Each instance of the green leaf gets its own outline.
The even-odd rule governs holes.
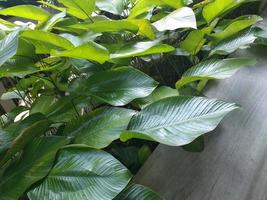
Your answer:
[[[4,164],[18,152],[24,148],[32,139],[41,135],[45,133],[49,128],[51,124],[52,123],[48,120],[42,115],[37,113],[38,114],[32,115],[31,115],[16,125],[15,129],[12,133],[13,138],[12,144],[11,142],[7,151],[6,151],[4,156],[0,158],[0,167]]]
[[[126,130],[126,129],[131,118],[135,113],[135,111],[122,108],[111,108],[106,107],[99,109],[95,110],[86,115],[81,118],[74,120],[67,125],[64,130],[64,135],[75,136],[74,143],[81,144],[85,144],[90,147],[97,149],[101,149],[106,147],[113,141],[119,138],[122,131]]]
[[[224,30],[218,32],[210,35],[212,37],[213,41],[213,43],[217,43],[222,40],[227,38],[245,29],[262,20],[263,19],[259,16],[255,15],[245,15],[234,20],[225,27]]]
[[[212,1],[203,8],[202,14],[204,18],[207,22],[210,22],[217,17],[221,15],[226,13],[226,12],[243,3],[247,1],[248,0],[216,0]]]
[[[40,23],[44,22],[50,18],[50,13],[43,9],[39,7],[31,5],[20,5],[12,7],[0,10],[0,15],[2,15],[18,17],[34,20],[39,21]]]
[[[144,98],[134,100],[132,103],[136,106],[142,109],[149,105],[150,104],[162,99],[165,98],[173,96],[178,96],[179,94],[178,90],[165,86],[160,86],[162,87],[157,88],[148,96]]]
[[[205,33],[203,31],[199,30],[195,30],[191,31],[184,41],[183,40],[180,44],[180,47],[188,52],[192,55],[196,55],[200,50],[205,42],[204,35],[205,37]]]
[[[76,23],[67,27],[71,28],[85,30],[99,33],[108,32],[118,32],[126,30],[134,32],[139,34],[150,39],[155,39],[155,34],[153,29],[149,21],[144,19],[126,19],[122,20],[105,20],[97,21],[93,23]]]
[[[138,158],[139,162],[143,165],[150,156],[152,153],[150,147],[147,145],[142,145],[142,146],[138,151]]]
[[[150,189],[144,186],[136,184],[131,184],[126,188],[113,200],[162,200],[164,199]]]
[[[67,13],[71,15],[80,19],[86,19],[90,18],[91,15],[95,8],[95,0],[58,0],[59,3],[61,3],[67,7]]]
[[[28,193],[29,198],[32,200],[47,200],[52,198],[54,200],[72,200],[76,199],[105,200],[111,200],[126,187],[131,178],[130,172],[117,160],[109,154],[103,151],[91,149],[85,146],[71,146],[60,151],[57,161],[47,177],[40,185]]]
[[[7,169],[2,176],[0,180],[0,194],[1,192],[0,200],[16,200],[23,195],[24,191],[34,183],[40,180],[47,175],[49,171],[52,167],[58,149],[65,145],[69,142],[67,138],[63,137],[43,137],[34,139],[30,144],[26,146],[20,159],[11,164]]]
[[[172,97],[166,98],[151,104],[137,114],[133,116],[128,127],[128,130],[121,134],[121,140],[126,141],[132,138],[150,139],[171,146],[179,146],[191,143],[195,139],[200,136],[215,129],[216,127],[226,114],[238,108],[239,108],[236,104],[223,102],[215,99],[211,99],[200,97],[195,97],[179,96],[177,97]]]
[[[181,79],[176,83],[176,87],[179,88],[191,82],[202,80],[217,79],[222,79],[229,78],[241,68],[247,66],[251,66],[256,64],[256,60],[255,59],[245,58],[230,58],[228,59],[213,59],[202,62],[190,68],[183,74]]]
[[[14,31],[6,36],[5,38],[0,41],[0,66],[6,62],[7,60],[11,58],[16,54],[18,46],[18,37],[19,33],[18,31]]]
[[[196,29],[197,27],[196,20],[194,12],[191,8],[187,7],[183,7],[176,10],[171,13],[163,18],[153,23],[153,25],[158,31],[175,30],[181,28],[192,28]]]
[[[121,15],[124,9],[124,0],[96,0],[96,5],[98,9],[104,11],[117,15]]]
[[[150,95],[157,85],[157,82],[145,74],[133,68],[127,67],[121,67],[114,69],[110,70],[96,73],[87,79],[85,80],[79,80],[75,82],[71,85],[71,92],[81,95],[87,95],[95,97],[98,99],[114,106],[122,106],[127,104],[133,100],[137,98],[141,98]]]
[[[159,6],[166,6],[171,7],[176,9],[181,7],[185,5],[190,1],[186,0],[178,0],[172,1],[174,0],[155,0],[151,1],[145,0],[139,0],[136,4],[131,10],[129,17],[130,18],[134,18],[144,13],[148,12],[154,8],[154,7]]]
[[[86,59],[90,60],[95,61],[102,64],[109,59],[109,54],[108,50],[104,47],[94,42],[89,42],[85,44],[84,44],[66,51],[51,51],[51,55],[54,56],[67,57],[81,59]]]
[[[257,37],[256,37],[253,29],[247,29],[232,36],[220,42],[213,47],[211,49],[209,56],[216,54],[222,55],[226,55],[235,52],[237,49],[246,47],[251,44],[255,41]]]
[[[25,93],[22,91],[15,90],[11,91],[8,91],[2,94],[0,99],[3,100],[19,99],[23,99],[25,97]]]
[[[201,136],[193,141],[193,142],[184,146],[183,145],[183,149],[189,152],[202,152],[205,148],[205,144],[204,137],[203,135]]]
[[[37,30],[29,30],[22,32],[21,37],[25,38],[29,40],[34,41],[38,42],[47,43],[55,47],[58,47],[62,49],[70,49],[74,48],[74,45],[66,39],[56,34],[48,32]],[[32,43],[35,44],[34,42]]]
[[[125,58],[129,58],[137,56],[142,56],[146,55],[163,53],[170,52],[175,50],[175,48],[169,45],[165,44],[160,44],[159,41],[147,41],[143,42],[140,42],[128,44],[122,47],[121,48],[110,55],[111,59]]]

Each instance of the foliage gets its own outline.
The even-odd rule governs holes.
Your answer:
[[[157,142],[173,146],[182,146],[189,151],[203,151],[204,138],[203,134],[214,130],[225,115],[239,107],[238,105],[204,97],[201,93],[209,80],[228,78],[241,68],[254,65],[256,61],[251,58],[228,58],[229,53],[256,43],[267,45],[266,33],[255,24],[261,20],[261,16],[249,15],[231,17],[234,10],[250,1],[222,0],[193,2],[189,0],[59,0],[57,4],[52,4],[47,1],[41,1],[42,6],[54,9],[53,14],[38,5],[19,5],[0,10],[0,15],[26,19],[28,23],[18,22],[14,23],[0,19],[0,77],[9,80],[13,87],[1,99],[18,99],[24,104],[6,114],[0,133],[0,200],[15,200],[26,197],[30,199],[61,200],[88,199],[92,200],[153,199],[162,199],[159,195],[141,185],[129,184],[132,176],[130,171],[135,172],[151,153],[151,149]]]

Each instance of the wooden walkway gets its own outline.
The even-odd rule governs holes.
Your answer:
[[[159,193],[168,200],[267,200],[267,48],[262,48],[256,47],[247,51],[243,51],[243,56],[253,57],[258,59],[258,64],[254,67],[245,68],[240,71],[232,78],[223,81],[213,82],[212,86],[206,93],[207,96],[222,99],[231,102],[236,102],[244,107],[239,111],[235,112],[227,116],[216,130],[206,136],[206,147],[203,153],[192,153],[186,152],[178,147],[168,147],[160,144],[135,178],[135,182],[149,186]]]

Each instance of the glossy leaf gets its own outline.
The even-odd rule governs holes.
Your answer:
[[[121,140],[125,141],[132,138],[137,138],[153,140],[171,146],[179,146],[191,143],[195,139],[200,136],[215,129],[216,127],[226,114],[238,108],[237,104],[229,103],[225,103],[225,102],[213,99],[209,99],[202,97],[192,97],[180,96],[178,97],[172,97],[166,98],[151,104],[137,114],[133,116],[128,127],[128,130],[121,134]]]
[[[217,79],[223,79],[231,77],[233,74],[237,72],[240,68],[248,66],[252,66],[256,64],[256,60],[248,58],[230,58],[228,59],[222,59],[224,60],[217,59],[213,59],[202,62],[190,68],[183,74],[181,79],[176,83],[176,87],[179,88],[191,82],[202,80]]]
[[[117,15],[121,15],[124,9],[124,0],[96,0],[96,7],[100,10],[104,11]]]
[[[50,121],[46,119],[43,115],[39,114],[34,114],[36,115],[31,115],[16,125],[15,130],[11,133],[14,139],[13,140],[10,144],[8,149],[5,153],[3,157],[1,157],[0,162],[0,167],[4,164],[18,152],[22,150],[32,139],[43,134],[48,130],[51,123]]]
[[[64,20],[62,19],[66,16],[66,12],[65,10],[52,16],[41,26],[37,28],[44,31],[51,31],[49,30],[53,29],[54,25],[58,23],[59,21]]]
[[[80,19],[86,19],[90,18],[91,15],[95,7],[95,0],[58,0],[59,3],[61,3],[67,7],[67,13]]]
[[[136,184],[131,184],[126,188],[113,200],[162,200],[164,199],[150,189],[144,186]]]
[[[161,19],[153,23],[153,25],[158,31],[175,30],[181,28],[192,28],[196,29],[197,28],[195,15],[192,9],[188,7],[184,7],[174,11],[168,15]]]
[[[126,129],[131,118],[135,113],[135,111],[122,108],[113,108],[103,107],[105,108],[98,109],[78,119],[72,121],[65,127],[64,131],[64,135],[75,136],[74,143],[81,144],[85,144],[90,147],[100,149],[107,147],[111,142],[119,138],[122,131],[126,130]]]
[[[12,7],[0,10],[0,15],[4,15],[18,17],[34,20],[41,22],[44,22],[49,19],[50,15],[50,13],[43,9],[39,7],[31,5],[20,5]]]
[[[32,141],[25,148],[21,157],[16,161],[9,166],[2,176],[0,180],[0,194],[1,192],[0,200],[16,200],[34,183],[46,176],[52,167],[58,149],[65,145],[69,142],[67,138],[63,137],[40,137],[42,138],[37,138]]]
[[[27,194],[31,200],[65,200],[84,199],[84,198],[92,200],[108,200],[112,199],[126,187],[131,177],[130,173],[122,164],[109,154],[103,151],[91,149],[85,146],[73,146],[61,150],[54,166],[44,181],[34,189]]]
[[[257,37],[255,36],[254,31],[253,29],[249,29],[244,31],[243,31],[232,36],[224,40],[223,40],[213,47],[212,48],[209,55],[211,55],[210,56],[215,54],[226,55],[235,52],[237,49],[246,47],[251,44],[255,41]]]
[[[114,106],[122,106],[127,104],[135,99],[144,97],[150,95],[155,88],[156,88],[157,84],[154,80],[145,74],[133,68],[127,67],[121,67],[115,69],[96,73],[90,77],[86,80],[79,80],[71,86],[71,91],[77,94],[82,95],[89,95]]]
[[[137,56],[142,56],[146,55],[163,53],[170,52],[175,50],[175,48],[169,45],[165,44],[160,44],[159,41],[144,41],[146,42],[141,42],[130,44],[128,44],[122,47],[118,50],[110,55],[111,59],[125,58],[129,58]]]
[[[162,87],[157,88],[148,96],[144,98],[134,100],[133,103],[136,106],[142,109],[149,105],[150,104],[162,99],[173,96],[178,96],[179,94],[178,90],[174,89],[170,87],[164,86],[160,86]]]
[[[18,46],[18,38],[19,32],[17,31],[15,31],[9,34],[4,38],[0,41],[0,66],[4,63],[9,59],[11,58],[16,54]]]
[[[109,59],[109,54],[108,50],[104,47],[96,43],[92,42],[87,42],[89,43],[84,44],[66,51],[53,51],[52,50],[51,55],[55,56],[66,57],[81,59],[86,59],[98,62],[102,64],[103,63]]]
[[[148,12],[153,8],[157,6],[166,6],[174,8],[179,8],[185,5],[191,1],[185,0],[174,0],[176,1],[170,0],[155,0],[151,1],[143,0],[138,0],[136,4],[131,10],[131,14],[130,12],[129,18],[134,18],[144,13]]]

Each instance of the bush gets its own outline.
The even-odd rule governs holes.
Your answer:
[[[228,55],[239,49],[257,43],[266,45],[266,33],[254,24],[262,20],[259,16],[253,14],[233,17],[233,13],[239,6],[243,6],[248,1],[223,0],[192,2],[188,0],[160,0],[156,1],[136,0],[58,0],[58,6],[43,1],[43,6],[56,10],[57,14],[52,14],[40,7],[29,5],[21,5],[0,10],[0,15],[24,18],[37,23],[12,23],[1,19],[0,64],[0,75],[13,85],[12,89],[3,95],[2,99],[19,99],[24,103],[7,114],[2,121],[2,129],[0,133],[0,200],[15,200],[26,196],[32,200],[63,200],[86,199],[90,200],[161,199],[156,193],[143,186],[130,183],[132,175],[125,165],[135,172],[151,153],[150,147],[156,142],[172,146],[181,146],[190,151],[201,151],[204,147],[203,134],[214,130],[225,115],[240,107],[234,104],[204,97],[202,92],[209,80],[228,78],[241,68],[247,66],[252,66],[257,62],[252,58],[228,58]]]

